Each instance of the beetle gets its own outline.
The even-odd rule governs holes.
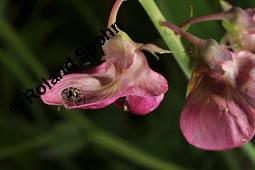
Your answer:
[[[76,104],[77,104],[83,100],[84,104],[85,102],[85,98],[81,93],[81,92],[78,88],[70,87],[65,89],[61,92],[61,95],[64,102],[70,102]]]

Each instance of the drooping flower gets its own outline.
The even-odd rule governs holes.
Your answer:
[[[169,51],[160,48],[152,44],[142,44],[133,42],[125,32],[120,31],[117,35],[113,36],[102,46],[105,55],[102,57],[105,61],[104,63],[92,69],[86,70],[81,73],[75,73],[64,76],[62,80],[49,90],[41,97],[44,103],[52,105],[63,105],[67,108],[94,109],[101,108],[113,103],[123,109],[138,114],[144,115],[152,111],[158,107],[164,96],[164,94],[168,89],[168,84],[165,78],[151,69],[148,64],[145,56],[141,50],[146,50],[153,53],[168,53]],[[116,0],[112,10],[108,24],[110,26],[116,22],[116,15],[123,1],[124,0]]]
[[[188,88],[188,94],[185,106],[181,114],[180,125],[182,133],[189,143],[199,148],[207,150],[225,150],[237,147],[249,141],[254,136],[255,130],[255,54],[246,51],[234,52],[229,51],[224,44],[219,44],[214,40],[203,40],[192,35],[184,31],[178,27],[168,22],[162,22],[162,25],[172,29],[172,30],[181,35],[193,43],[200,51],[196,67],[193,72]]]
[[[235,51],[239,51],[244,50],[252,52],[255,52],[255,9],[253,8],[247,9],[245,10],[238,7],[234,7],[228,6],[227,10],[223,12],[213,14],[205,16],[195,17],[190,19],[186,21],[181,24],[181,27],[185,27],[189,25],[205,21],[216,20],[223,20],[223,25],[227,31],[228,35],[227,40],[228,40]]]

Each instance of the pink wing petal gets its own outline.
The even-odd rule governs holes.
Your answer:
[[[131,96],[131,95],[126,97],[126,101],[128,106],[127,106],[129,111],[136,114],[141,115],[145,115],[151,112],[158,107],[162,100],[163,100],[164,96],[164,94],[162,94],[162,95],[154,97],[147,97],[135,96]]]
[[[135,80],[134,83],[132,90],[130,91],[130,95],[142,96],[146,97],[154,97],[159,96],[165,93],[168,89],[168,83],[166,79],[160,74],[154,71],[150,68],[144,55],[142,52],[138,51],[135,56],[134,63],[129,69],[128,72],[132,74],[129,76],[133,78],[128,78]]]
[[[244,51],[242,51],[240,52],[231,54],[233,55],[233,60],[229,66],[226,65],[226,73],[230,72],[234,72],[237,74],[232,78],[233,80],[231,81],[235,81],[236,88],[240,91],[246,95],[254,101],[255,101],[255,55],[252,53]]]
[[[249,106],[248,102],[237,92],[233,91],[220,83],[215,85],[214,79],[202,80],[200,85],[192,91],[188,97],[186,102],[185,107],[181,115],[180,123],[181,129],[185,137],[189,143],[199,148],[207,150],[225,150],[237,147],[245,143],[251,139],[254,135],[255,131],[255,110]],[[216,87],[218,89],[211,89]]]
[[[131,72],[133,77],[133,79],[135,79],[133,87],[130,89],[129,94],[126,95],[126,104],[129,111],[138,114],[143,115],[147,114],[157,108],[162,100],[163,100],[164,94],[168,89],[168,85],[167,81],[161,74],[157,73],[150,69],[150,68],[143,53],[139,52],[137,52],[137,54],[134,59],[134,65],[130,67],[127,71]]]

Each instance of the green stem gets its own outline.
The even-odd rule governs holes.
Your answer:
[[[8,69],[8,75],[12,75],[11,74],[18,79],[23,86],[25,88],[32,87],[35,85],[33,80],[25,69],[19,65],[18,61],[15,60],[9,55],[0,49],[0,62],[7,71]],[[35,103],[30,107],[33,112],[34,115],[37,122],[41,124],[46,122],[46,118],[44,113],[43,112],[42,106],[37,103]]]
[[[1,149],[0,147],[0,159],[4,159],[12,157],[18,155],[22,154],[27,153],[30,151],[46,145],[50,143],[53,139],[54,141],[55,136],[50,134],[51,135],[46,135],[40,136],[34,139],[18,144],[17,144],[13,146],[3,148]]]
[[[119,155],[126,158],[127,159],[144,167],[151,169],[164,170],[181,170],[184,168],[181,168],[169,162],[164,161],[141,150],[124,141],[117,137],[97,128],[93,126],[92,125],[82,112],[78,111],[76,111],[72,113],[69,111],[63,111],[65,112],[61,112],[65,119],[74,121],[77,125],[84,129],[84,131],[89,133],[89,137],[88,140],[89,140],[93,143],[101,147]]]
[[[244,145],[240,148],[243,150],[243,151],[249,158],[253,164],[254,166],[255,164],[255,149],[252,143],[248,143]]]
[[[1,37],[7,44],[9,46],[20,55],[20,57],[25,64],[32,70],[37,77],[41,78],[41,77],[46,75],[46,72],[41,64],[32,53],[25,45],[20,38],[6,20],[1,16],[0,17],[0,35]]]
[[[34,83],[32,79],[26,74],[22,68],[23,67],[20,67],[16,61],[15,61],[8,55],[0,49],[0,61],[3,65],[9,72],[10,73],[14,75],[24,86],[25,87],[29,87],[33,85],[34,85]]]
[[[119,155],[143,167],[151,169],[164,170],[183,170],[183,169],[169,162],[164,161],[141,150],[122,140],[115,136],[101,130],[92,125],[86,117],[79,111],[72,112],[70,111],[63,111],[62,114],[66,120],[71,120],[81,128],[82,128],[85,133],[90,135],[83,137],[87,140],[89,140],[93,143],[103,148]],[[56,138],[55,134],[49,134],[45,135],[42,135],[34,139],[12,146],[6,147],[0,150],[0,159],[8,158],[13,156],[31,152],[31,151],[41,147],[47,146],[49,144]]]
[[[128,159],[128,160],[138,164],[144,167],[149,169],[166,170],[179,170],[184,169],[177,166],[153,156],[135,147],[120,139],[105,132],[99,130],[96,130],[92,131],[90,139],[93,143],[98,145],[112,152]]]
[[[4,15],[4,12],[7,5],[6,0],[1,0],[0,3],[0,15]]]
[[[171,49],[175,58],[177,62],[180,66],[183,71],[188,78],[191,76],[192,69],[189,62],[189,58],[185,52],[185,50],[180,40],[179,36],[178,36],[172,31],[161,26],[160,23],[161,22],[166,20],[157,6],[154,0],[138,0],[145,10],[149,16],[153,23],[157,29],[162,38],[170,49]]]
[[[181,168],[168,162],[162,160],[146,153],[138,148],[135,147],[120,139],[101,130],[95,130],[95,128],[90,127],[89,136],[88,140],[89,140],[93,143],[121,156],[126,158],[131,161],[140,165],[145,168],[161,170],[184,170]],[[0,150],[0,159],[3,159],[26,153],[38,148],[46,146],[52,142],[57,137],[53,134],[49,134],[47,135],[43,135],[31,140],[12,146],[6,147]],[[86,128],[88,126],[83,126]],[[88,130],[87,128],[83,130]]]
[[[228,152],[224,152],[220,154],[224,157],[223,158],[229,167],[229,169],[234,170],[241,170],[240,166],[239,165],[240,162],[239,161],[235,156],[234,154],[229,151]]]

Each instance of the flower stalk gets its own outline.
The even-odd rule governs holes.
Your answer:
[[[111,11],[108,22],[108,27],[112,27],[110,26],[116,22],[117,14],[121,5],[125,0],[116,0],[116,1]]]
[[[175,58],[177,62],[180,66],[187,78],[190,78],[192,70],[192,68],[190,65],[190,61],[188,55],[184,52],[186,51],[183,46],[178,35],[177,35],[172,31],[161,26],[160,23],[161,22],[166,20],[159,9],[154,0],[138,0],[143,7],[147,13],[158,31],[160,35],[167,45],[172,51]]]

